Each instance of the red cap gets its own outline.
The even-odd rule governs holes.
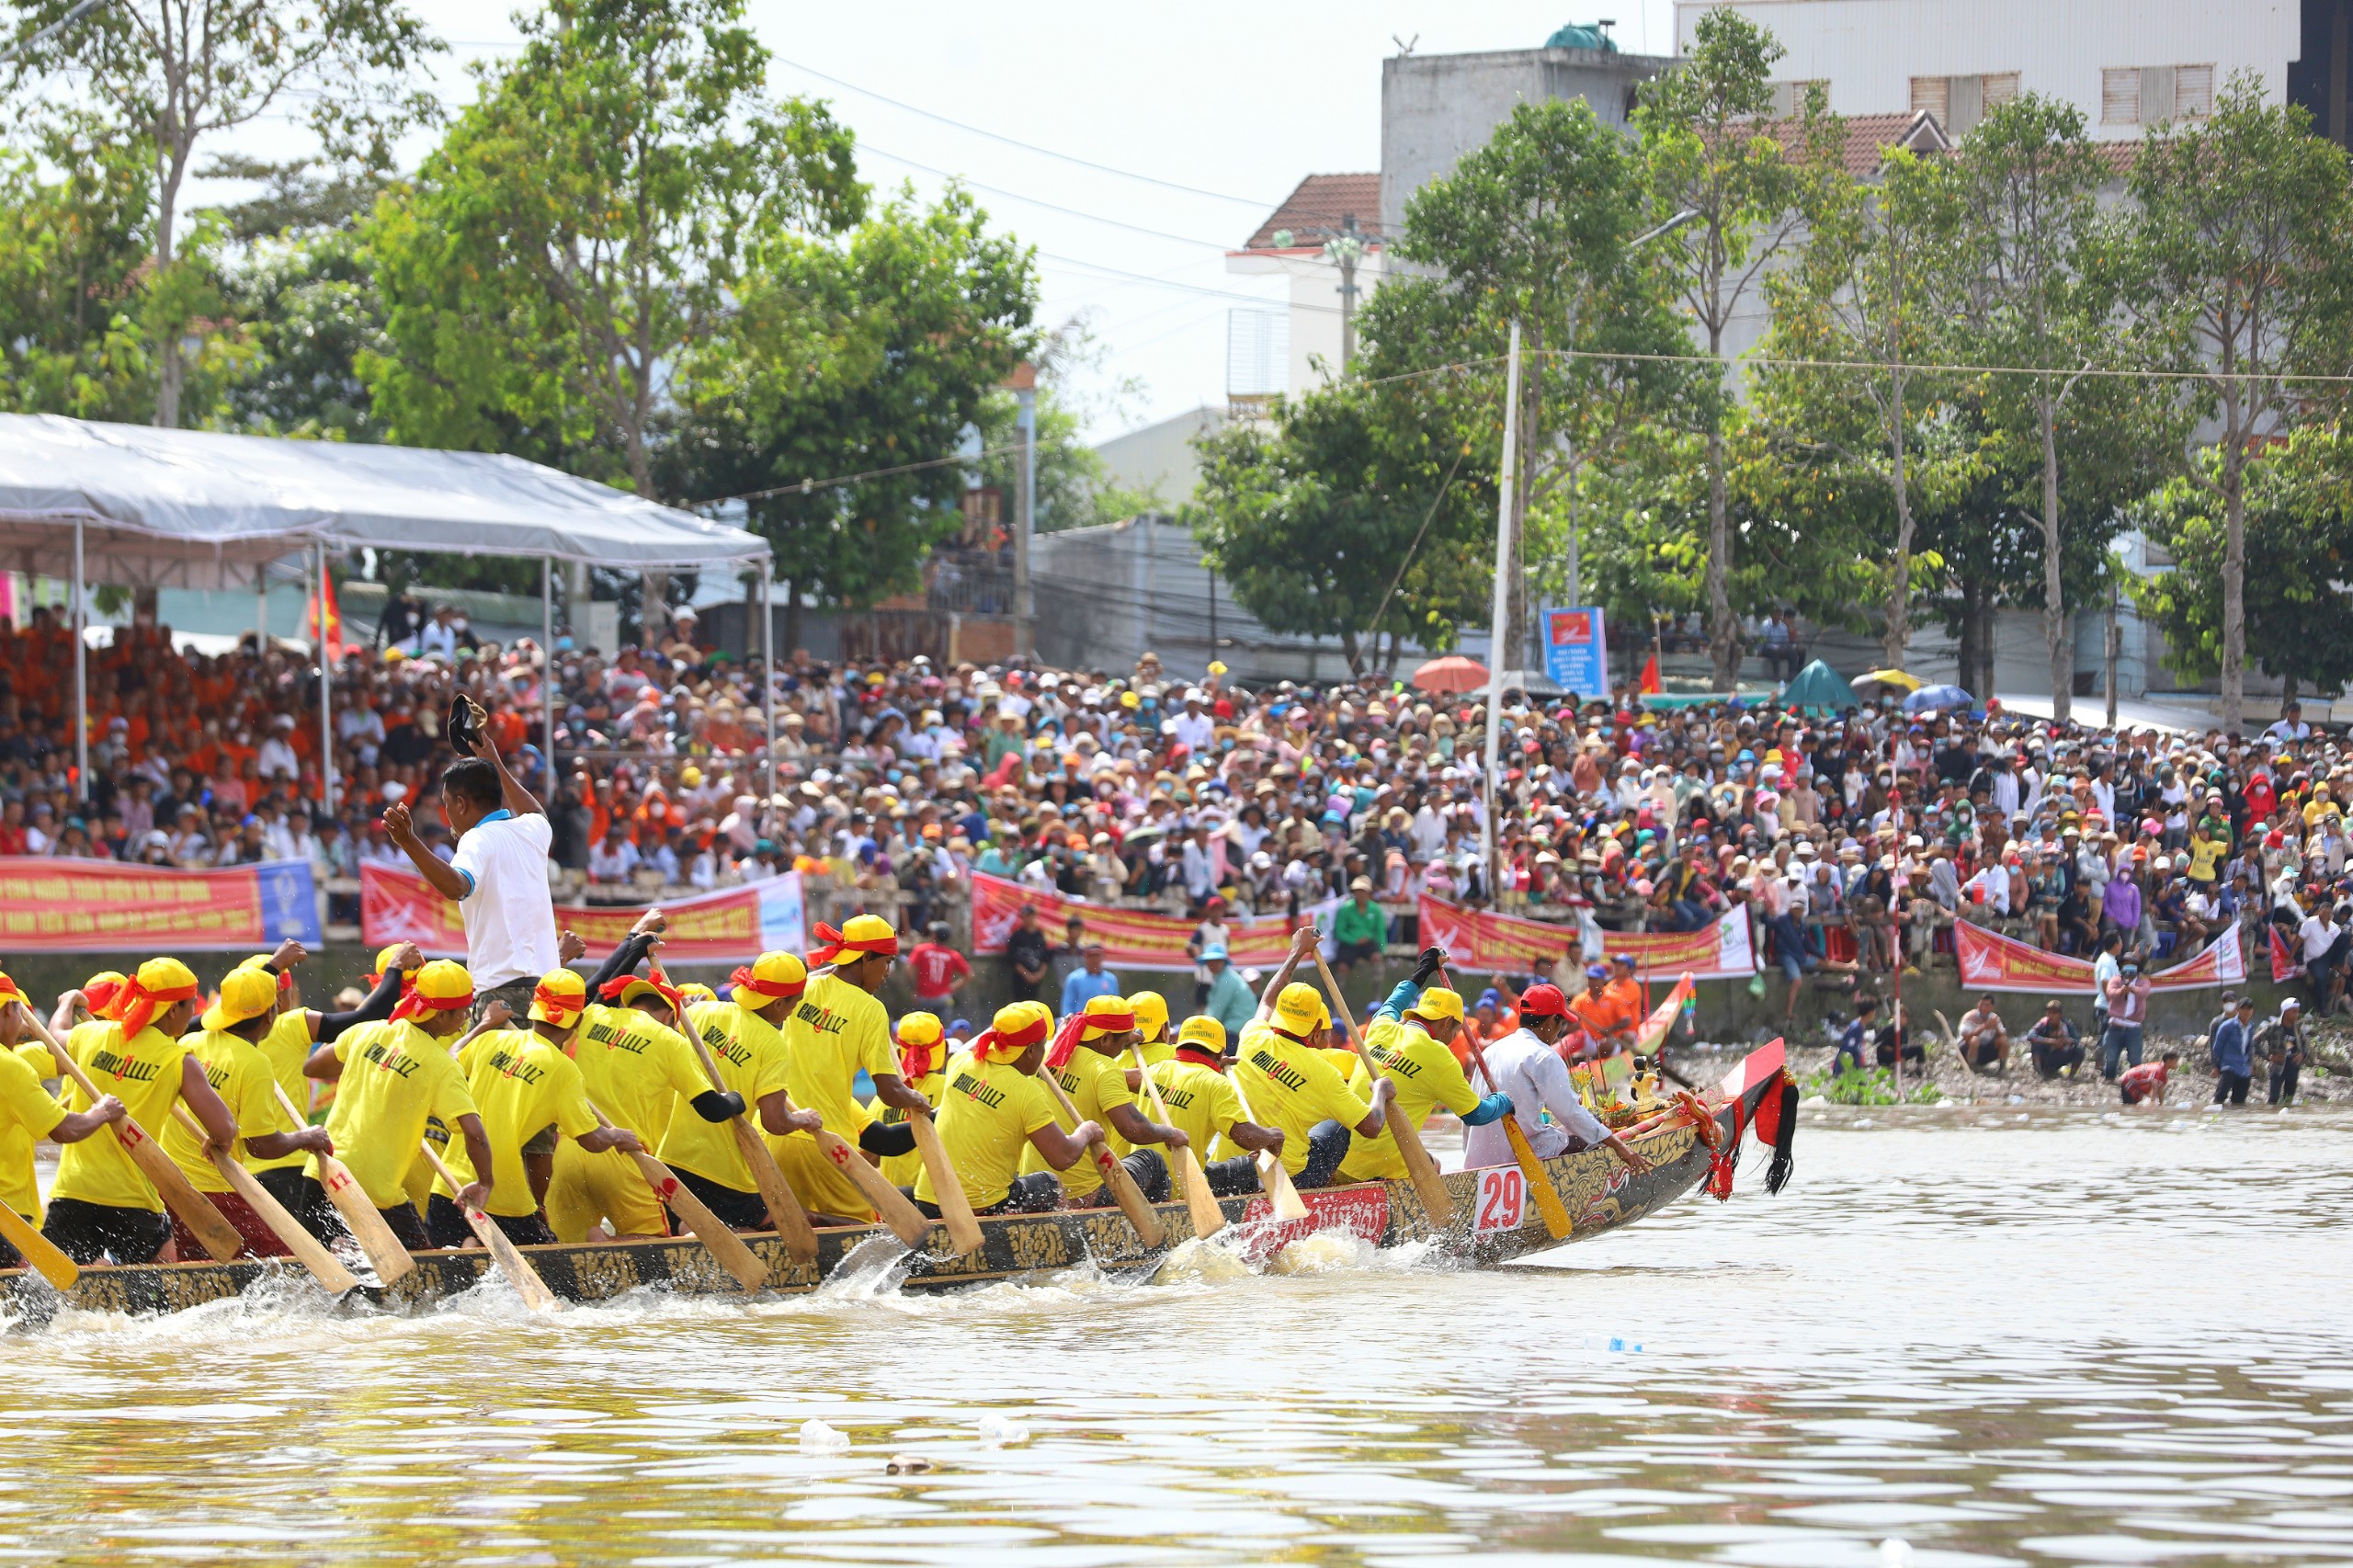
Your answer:
[[[1518,1009],[1522,1017],[1564,1017],[1569,1012],[1566,1001],[1559,987],[1548,983],[1535,985],[1521,994]]]

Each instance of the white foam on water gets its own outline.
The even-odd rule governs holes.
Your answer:
[[[813,1418],[803,1422],[799,1429],[800,1450],[808,1454],[833,1456],[848,1452],[852,1445],[848,1435],[821,1420]]]

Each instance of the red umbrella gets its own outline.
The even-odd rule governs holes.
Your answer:
[[[1483,689],[1490,682],[1490,671],[1477,661],[1463,655],[1457,654],[1444,656],[1427,662],[1414,672],[1411,684],[1422,689],[1443,693],[1458,693]]]

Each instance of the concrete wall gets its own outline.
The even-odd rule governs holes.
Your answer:
[[[1583,97],[1605,124],[1628,125],[1635,85],[1669,66],[1670,59],[1596,51],[1533,49],[1444,55],[1398,55],[1383,61],[1381,221],[1383,235],[1402,233],[1406,203],[1429,180],[1452,169],[1464,154],[1485,143],[1519,104]]]

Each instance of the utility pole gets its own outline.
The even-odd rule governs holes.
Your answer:
[[[2121,631],[2119,620],[2119,588],[2112,581],[2105,618],[2104,653],[2105,724],[2112,732],[2118,723],[2118,677],[2121,639]]]
[[[1015,591],[1015,645],[1017,655],[1033,655],[1035,621],[1031,571],[1031,552],[1035,516],[1036,371],[1034,365],[1025,362],[1017,367],[1006,385],[1017,393],[1019,438],[1015,466],[1016,506],[1013,532]]]
[[[1511,540],[1517,472],[1518,465],[1518,421],[1521,365],[1521,325],[1516,316],[1510,324],[1506,365],[1506,392],[1500,472],[1495,592],[1493,596],[1483,778],[1485,809],[1481,824],[1483,881],[1491,899],[1495,885],[1495,824],[1499,803],[1500,700],[1503,688],[1506,626],[1508,615]]]
[[[1342,279],[1337,290],[1341,301],[1341,370],[1345,372],[1353,358],[1354,347],[1353,312],[1358,290],[1356,279],[1357,267],[1367,247],[1359,234],[1354,213],[1344,215],[1340,233],[1325,242],[1322,251],[1325,259],[1336,265]]]

